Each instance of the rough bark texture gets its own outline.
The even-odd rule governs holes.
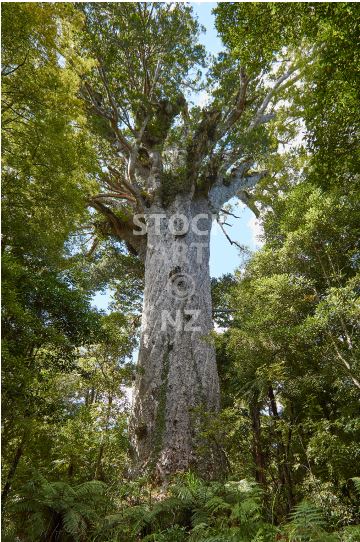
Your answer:
[[[131,423],[136,463],[142,469],[153,473],[161,480],[166,480],[170,474],[192,468],[208,477],[220,473],[219,449],[201,436],[203,418],[219,410],[219,386],[214,347],[210,334],[213,327],[209,269],[209,242],[212,218],[206,199],[193,200],[188,196],[178,195],[168,208],[152,205],[147,214],[147,249],[145,265],[145,286],[141,341]],[[173,217],[180,214],[186,216],[190,225],[187,232],[180,226],[177,233]],[[161,219],[161,227],[157,228],[154,215],[167,215]],[[201,214],[200,219],[191,225],[192,219]],[[200,451],[206,449],[206,456]]]

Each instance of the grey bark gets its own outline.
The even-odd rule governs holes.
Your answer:
[[[177,195],[173,203],[166,208],[154,203],[147,212],[147,248],[145,264],[145,285],[141,341],[130,425],[136,464],[142,470],[151,472],[163,482],[173,473],[193,468],[206,477],[218,476],[221,468],[220,452],[215,440],[200,436],[204,426],[219,409],[219,386],[214,347],[210,334],[213,328],[209,267],[209,243],[212,218],[208,203],[205,198],[194,200],[188,195]],[[172,216],[182,214],[190,222],[199,214],[203,215],[194,228],[206,233],[202,235],[191,227],[184,233],[185,228],[170,232]],[[166,216],[161,221],[161,227],[157,231],[155,215],[160,219],[161,214]],[[206,457],[200,450],[206,450]]]

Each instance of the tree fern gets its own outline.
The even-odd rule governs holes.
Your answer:
[[[325,530],[326,522],[323,511],[312,503],[310,501],[304,500],[296,506],[290,516],[292,521],[286,526],[285,530],[289,536],[289,542],[332,542],[340,539],[334,534],[330,534]]]
[[[64,482],[50,482],[38,475],[35,482],[26,483],[21,492],[19,500],[12,505],[11,512],[20,518],[19,525],[26,530],[26,541],[35,542],[46,538],[49,532],[57,532],[59,540],[65,539],[76,542],[86,540],[88,533],[96,520],[99,506],[104,504],[104,495],[105,485],[97,481],[90,481],[73,487]]]

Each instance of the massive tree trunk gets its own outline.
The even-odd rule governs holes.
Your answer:
[[[96,140],[101,168],[99,193],[89,198],[89,205],[102,217],[96,223],[102,237],[108,234],[126,243],[129,250],[145,262],[145,293],[141,343],[132,419],[130,427],[139,466],[156,472],[163,479],[173,472],[195,466],[210,475],[221,462],[219,453],[209,440],[205,442],[201,434],[201,421],[219,408],[219,393],[214,348],[209,337],[212,325],[209,268],[209,241],[212,209],[219,214],[225,203],[236,195],[258,214],[250,192],[268,172],[255,170],[257,160],[242,143],[244,139],[256,137],[255,129],[275,118],[273,111],[277,94],[299,78],[297,65],[292,64],[265,88],[262,78],[251,79],[239,61],[226,68],[226,77],[219,76],[216,95],[205,108],[188,107],[184,93],[198,84],[192,73],[201,56],[197,41],[197,30],[186,7],[170,11],[160,3],[148,12],[137,8],[130,13],[127,6],[124,12],[116,3],[108,4],[105,11],[94,2],[85,12],[87,43],[91,57],[96,50],[96,64],[90,75],[84,74],[81,92],[90,114],[96,118]],[[167,228],[173,214],[181,213],[190,219],[199,214],[207,214],[202,219],[203,236],[196,227],[177,235]],[[134,235],[133,228],[138,212],[146,213],[147,239]],[[128,35],[127,47],[114,47],[114,24]],[[154,216],[166,215],[159,234]],[[181,60],[175,65],[170,53],[175,46]],[[163,206],[170,198],[174,198],[173,204]],[[201,450],[207,450],[207,457],[201,458]],[[227,89],[230,78],[235,88]],[[182,253],[187,246],[187,259]]]
[[[212,217],[207,201],[203,199],[193,199],[186,195],[178,195],[168,208],[153,204],[146,214],[147,234],[147,247],[145,265],[145,285],[141,340],[131,422],[131,429],[137,465],[143,470],[147,470],[161,480],[166,480],[171,474],[192,468],[208,477],[219,475],[221,451],[216,449],[215,439],[207,439],[201,434],[212,413],[219,410],[219,386],[213,341],[210,334],[213,327],[209,267],[209,246]]]

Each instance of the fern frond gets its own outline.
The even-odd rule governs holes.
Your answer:
[[[81,520],[82,519],[80,514],[74,510],[68,510],[63,516],[63,524],[65,532],[73,536],[73,537],[77,537],[84,529],[84,525]]]
[[[107,485],[102,482],[94,480],[92,481],[86,482],[78,486],[74,489],[74,493],[76,497],[81,499],[83,498],[92,497],[105,494],[104,493]]]
[[[210,513],[211,514],[215,514],[220,511],[226,511],[231,510],[231,506],[226,502],[225,503],[224,499],[218,496],[213,496],[211,499],[206,502],[205,507]]]
[[[325,529],[326,525],[326,521],[324,516],[324,512],[311,502],[306,500],[304,500],[296,506],[290,516],[292,521],[287,525],[285,527],[286,532],[288,533],[290,542],[334,542],[339,539],[335,535],[328,533]]]
[[[354,485],[355,489],[359,496],[360,496],[360,477],[353,477],[351,479]]]
[[[340,534],[340,538],[341,542],[360,542],[360,526],[358,525],[354,525],[352,526],[348,526],[343,529]]]
[[[326,524],[323,511],[309,501],[305,500],[297,505],[294,510],[290,515],[292,523],[296,526],[303,528],[319,527],[323,528]]]

